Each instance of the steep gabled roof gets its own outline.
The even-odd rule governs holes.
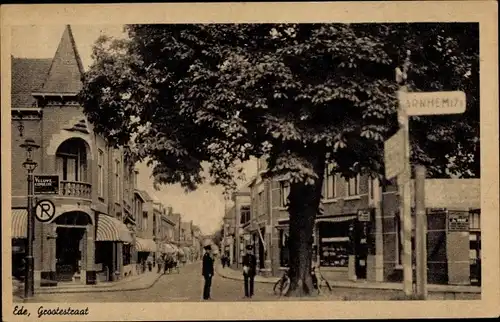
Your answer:
[[[52,62],[43,86],[39,89],[34,91],[37,93],[46,94],[54,93],[57,94],[76,94],[82,89],[82,79],[84,72],[83,66],[79,55],[76,46],[70,26],[68,24],[65,29]]]
[[[11,64],[12,67],[11,72],[11,83],[12,85],[11,90],[12,98],[11,107],[12,109],[25,108],[30,108],[35,104],[36,100],[32,95],[32,92],[40,88],[43,84],[50,67],[52,60],[51,58],[45,59],[19,58],[12,57]]]

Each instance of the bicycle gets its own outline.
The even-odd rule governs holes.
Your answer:
[[[288,275],[288,270],[285,270],[283,276],[274,284],[273,291],[275,295],[277,295],[281,296],[287,292],[289,288],[290,284],[290,279]]]
[[[321,273],[319,269],[319,267],[316,271],[316,267],[312,267],[311,273],[313,280],[313,285],[316,290],[317,290],[318,294],[322,293],[323,282],[326,287],[331,294],[332,290],[331,286]]]

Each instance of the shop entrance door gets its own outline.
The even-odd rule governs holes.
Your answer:
[[[75,274],[80,272],[80,262],[82,258],[82,239],[85,232],[85,228],[67,227],[57,227],[56,252],[56,272],[58,281],[72,281]]]

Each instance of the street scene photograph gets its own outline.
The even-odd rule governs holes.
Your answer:
[[[67,25],[19,25],[11,28],[11,214],[11,277],[13,303],[63,303],[334,301],[482,300],[482,267],[479,22],[416,23],[298,23]]]

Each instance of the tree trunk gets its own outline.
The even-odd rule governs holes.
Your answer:
[[[311,270],[313,235],[315,220],[321,198],[321,190],[323,182],[324,164],[324,157],[319,157],[315,159],[308,157],[309,161],[312,162],[315,172],[319,175],[319,179],[312,185],[307,185],[303,183],[292,183],[289,198],[290,202],[289,207],[290,224],[289,229],[289,268],[290,286],[286,296],[298,297],[311,295],[313,290]]]

